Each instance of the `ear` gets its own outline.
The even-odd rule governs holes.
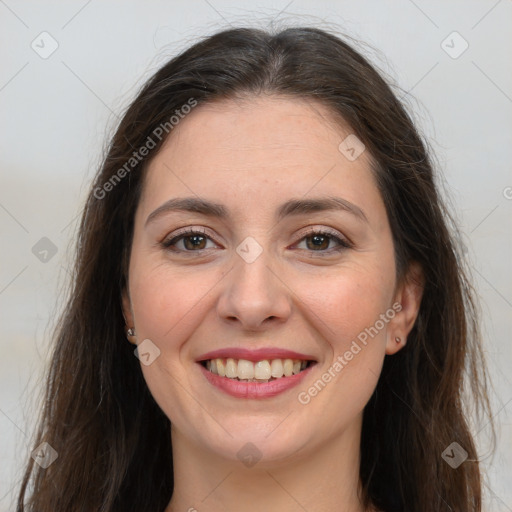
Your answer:
[[[425,280],[423,270],[420,264],[416,262],[411,262],[404,278],[397,288],[394,299],[394,304],[400,304],[400,308],[392,308],[397,311],[395,317],[389,322],[387,331],[388,335],[386,346],[386,354],[390,355],[394,354],[404,347],[406,343],[408,335],[412,329],[418,315],[423,294]],[[399,338],[399,343],[395,340]]]

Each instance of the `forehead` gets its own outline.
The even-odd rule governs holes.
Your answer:
[[[200,104],[176,125],[164,145],[149,165],[146,177],[142,202],[157,206],[171,195],[180,196],[195,195],[223,201],[242,201],[238,206],[251,205],[260,209],[266,204],[282,202],[284,196],[299,197],[340,193],[349,201],[358,202],[365,193],[368,199],[378,199],[368,152],[363,152],[355,161],[350,161],[339,149],[340,143],[351,134],[350,127],[339,120],[321,103],[296,98],[260,96]]]
[[[162,152],[180,146],[180,157],[191,158],[204,158],[206,147],[209,151],[216,150],[209,156],[226,159],[232,157],[234,162],[252,164],[245,156],[262,160],[275,158],[275,153],[292,161],[300,154],[308,153],[314,158],[318,158],[325,150],[327,145],[336,151],[340,140],[351,132],[350,128],[338,118],[325,106],[318,101],[278,96],[247,96],[247,97],[218,101],[199,105],[177,125],[164,145]],[[193,148],[193,154],[185,154]]]

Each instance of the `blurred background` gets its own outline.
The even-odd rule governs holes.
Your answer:
[[[486,510],[496,512],[512,511],[512,278],[512,67],[510,57],[512,45],[512,0],[468,1],[398,0],[394,1],[256,0],[250,3],[225,0],[149,1],[76,0],[65,2],[0,0],[0,228],[2,235],[0,273],[0,512],[14,511],[13,502],[25,462],[34,449],[32,439],[50,336],[58,315],[70,265],[71,248],[84,198],[113,128],[140,86],[161,64],[203,36],[228,27],[249,25],[265,28],[305,25],[333,30],[360,40],[359,50],[371,59],[393,82],[439,160],[440,179],[460,225],[460,238],[471,266],[482,309],[485,350],[490,367],[494,416],[499,427],[496,451],[491,457],[488,424],[477,424],[480,460],[487,474],[485,484]]]

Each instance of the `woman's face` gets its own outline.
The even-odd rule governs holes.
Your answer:
[[[322,446],[359,431],[362,412],[377,383],[385,354],[392,354],[404,346],[394,341],[397,335],[404,341],[417,313],[418,300],[408,298],[408,289],[396,283],[394,249],[386,211],[370,169],[369,156],[352,136],[339,148],[351,131],[334,124],[324,106],[295,99],[261,97],[240,101],[226,101],[198,106],[174,128],[170,137],[150,164],[136,215],[129,271],[129,289],[123,300],[128,325],[135,327],[144,377],[154,398],[172,422],[174,434],[211,453],[234,461],[252,450],[261,462],[306,457]],[[188,198],[177,210],[171,201]],[[239,381],[243,378],[258,378],[258,382]]]

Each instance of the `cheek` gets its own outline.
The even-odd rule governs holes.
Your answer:
[[[159,342],[167,350],[176,348],[173,344],[173,340],[177,341],[186,338],[186,333],[197,326],[197,318],[202,308],[202,304],[208,302],[208,294],[214,290],[215,284],[222,276],[221,272],[216,270],[200,271],[196,268],[176,270],[165,264],[154,265],[142,264],[134,266],[130,290],[135,318],[141,335]]]
[[[321,331],[324,338],[330,342],[334,351],[338,353],[345,350],[347,345],[361,333],[375,324],[384,313],[390,309],[394,284],[394,274],[377,262],[373,263],[347,265],[318,278],[304,277],[299,277],[295,289],[303,291],[299,294],[301,301],[304,305],[304,316],[309,309],[309,316],[317,329]],[[379,331],[386,332],[378,322]]]
[[[387,322],[393,318],[389,313],[390,288],[392,284],[376,278],[374,273],[347,273],[315,281],[314,288],[310,287],[311,292],[307,306],[314,330],[321,335],[317,339],[323,353],[327,356],[315,381],[310,388],[300,388],[301,400],[306,400],[319,410],[323,411],[323,428],[334,435],[341,424],[345,424],[361,412],[375,390],[385,357],[386,331],[387,323],[380,318],[388,312]]]
[[[134,262],[130,283],[130,291],[134,316],[136,320],[137,334],[140,341],[150,339],[160,350],[159,356],[148,366],[141,364],[141,369],[147,385],[153,397],[160,407],[172,421],[181,424],[189,413],[190,403],[190,395],[182,390],[191,388],[187,371],[189,361],[183,361],[186,354],[183,348],[205,316],[205,307],[209,307],[208,292],[215,290],[215,284],[222,275],[218,272],[178,271],[171,269],[168,265],[160,264],[153,266],[147,262],[139,264]]]

